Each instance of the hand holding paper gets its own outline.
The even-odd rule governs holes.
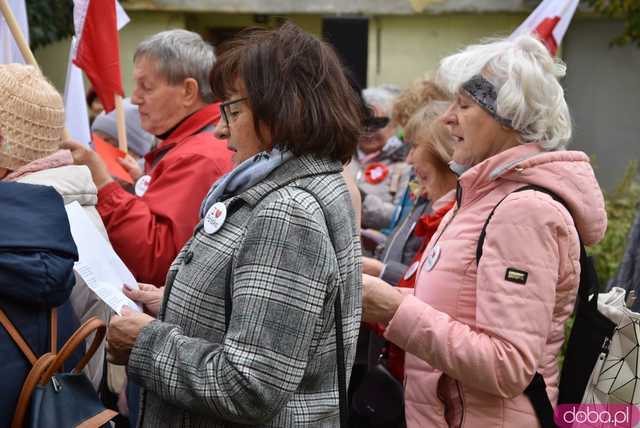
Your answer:
[[[126,284],[123,287],[123,291],[126,296],[137,303],[142,305],[146,313],[155,317],[158,315],[164,294],[164,287],[158,288],[153,285],[149,284],[140,283],[138,289],[130,287]]]

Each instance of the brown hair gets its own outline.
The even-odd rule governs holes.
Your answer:
[[[274,146],[290,151],[296,156],[311,154],[347,163],[355,151],[360,133],[363,113],[358,104],[358,97],[346,77],[336,53],[329,45],[308,34],[291,22],[285,22],[279,29],[271,30],[253,28],[245,30],[218,48],[219,55],[210,75],[211,87],[216,97],[223,99],[240,84],[246,91],[248,102],[253,114],[256,133],[260,136],[260,123],[269,128]]]
[[[439,119],[448,107],[449,103],[442,101],[434,101],[419,109],[408,121],[404,129],[405,141],[411,144],[418,145],[426,145],[429,153],[432,157],[434,161],[434,166],[441,172],[445,172],[449,171],[448,165],[452,158],[453,150],[451,134],[444,123]]]
[[[412,83],[396,97],[392,110],[391,119],[400,126],[405,127],[411,116],[415,113],[422,107],[432,101],[451,101],[450,97],[447,96],[445,91],[436,85],[432,80],[420,79]]]

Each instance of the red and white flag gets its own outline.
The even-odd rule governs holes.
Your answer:
[[[115,93],[124,97],[120,67],[119,40],[116,7],[116,0],[74,0],[74,24],[77,41],[75,52],[73,56],[73,63],[83,70],[91,82],[105,110],[110,113],[115,107]]]
[[[91,141],[91,136],[88,111],[85,99],[86,93],[82,72],[77,66],[73,64],[73,60],[77,47],[77,40],[75,36],[72,39],[65,84],[64,100],[66,116],[66,127],[73,140],[86,144]],[[119,3],[116,3],[117,25],[119,31],[130,21],[128,16]]]
[[[558,48],[567,30],[580,0],[543,0],[540,4],[518,28],[512,33],[511,38],[515,37],[522,34],[534,34],[546,45],[551,54],[555,56]]]

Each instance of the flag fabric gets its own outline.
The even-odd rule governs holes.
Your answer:
[[[544,43],[552,55],[556,55],[559,46],[568,28],[578,6],[579,0],[543,0],[540,4],[518,28],[512,33],[511,38],[515,37],[522,34],[534,34]]]
[[[105,110],[110,113],[115,107],[115,95],[124,96],[121,78],[116,0],[74,0],[74,23],[77,40],[73,57],[73,63],[83,70],[91,82]]]
[[[72,139],[78,142],[88,145],[92,139],[90,130],[89,117],[86,101],[86,92],[81,69],[76,66],[73,62],[73,57],[77,49],[77,38],[73,36],[70,50],[65,85],[64,100],[66,116],[66,127]],[[131,20],[118,2],[116,2],[117,26],[119,31]]]
[[[0,13],[0,63],[6,64],[11,63],[25,63],[24,59],[7,24]],[[24,36],[27,43],[29,43],[29,38],[28,23],[25,0],[9,0],[8,3]]]
[[[65,109],[66,127],[71,138],[78,142],[88,145],[91,140],[91,136],[88,111],[86,101],[86,95],[83,77],[81,71],[77,66],[73,64],[72,59],[77,40],[74,36],[72,39],[65,83],[64,101]]]

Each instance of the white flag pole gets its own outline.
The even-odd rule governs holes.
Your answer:
[[[36,60],[23,34],[7,1],[8,0],[0,0],[0,9],[9,28],[27,64],[31,65],[40,70]],[[70,138],[68,131],[65,126],[63,133],[63,138],[68,141]]]
[[[126,123],[123,102],[123,98],[119,95],[115,93],[116,120],[118,135],[118,145],[120,150],[126,153],[128,152],[128,146],[126,132]],[[117,22],[117,28],[119,32],[129,21],[129,17],[128,16],[121,6],[118,1],[115,1]]]
[[[126,133],[126,128],[125,115],[122,96],[115,94],[116,121],[117,125],[118,137],[118,146],[120,150],[126,153],[128,152],[127,138]]]

